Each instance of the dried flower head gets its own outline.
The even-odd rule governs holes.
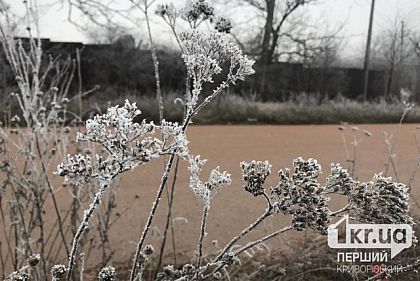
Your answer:
[[[207,160],[201,160],[199,155],[195,157],[191,156],[189,158],[189,170],[191,171],[190,182],[190,187],[193,192],[198,196],[207,204],[209,204],[212,197],[224,186],[230,185],[231,181],[230,174],[226,172],[220,172],[219,167],[211,171],[208,179],[206,182],[202,182],[200,178],[200,174],[203,167]]]
[[[33,267],[37,265],[39,262],[41,258],[39,254],[34,254],[30,256],[29,257],[27,260],[28,264]]]
[[[152,255],[154,251],[154,249],[152,245],[146,245],[143,250],[143,253],[148,256]]]
[[[197,105],[198,96],[201,92],[204,83],[212,83],[214,76],[222,72],[222,65],[228,64],[227,84],[234,83],[238,80],[243,80],[248,76],[254,73],[253,67],[254,61],[247,58],[242,52],[239,47],[228,41],[225,35],[221,33],[203,33],[196,30],[191,31],[193,32],[183,33],[179,36],[186,52],[182,56],[186,65],[188,74],[193,80],[193,85],[192,96],[188,98],[187,103],[188,108],[193,108]]]
[[[53,278],[53,280],[59,280],[65,276],[67,271],[67,269],[65,265],[54,265],[51,270],[51,274]]]
[[[216,31],[223,33],[230,33],[232,28],[232,24],[230,20],[226,18],[222,17],[216,17],[211,20],[213,24]]]
[[[163,138],[161,143],[168,143],[172,142],[171,146],[164,153],[176,153],[180,157],[184,158],[188,156],[188,143],[187,137],[181,126],[176,122],[169,122],[163,119],[160,126],[158,127],[162,134]]]
[[[331,174],[327,177],[325,191],[329,193],[336,193],[340,194],[347,195],[351,194],[353,190],[355,182],[354,181],[350,176],[347,170],[343,168],[340,164],[331,164]]]
[[[181,16],[184,20],[188,22],[192,28],[196,28],[200,23],[206,20],[211,18],[214,14],[214,9],[207,1],[203,0],[189,0],[181,11]]]
[[[171,4],[161,4],[157,5],[157,8],[155,12],[158,15],[162,17],[174,18],[177,17],[177,12],[173,3],[169,3]]]
[[[93,172],[92,161],[91,157],[88,155],[84,155],[79,154],[72,156],[67,154],[67,162],[59,164],[57,168],[57,174],[64,177],[67,182],[70,178],[79,177],[87,180],[92,177]]]
[[[185,264],[182,269],[182,273],[185,275],[190,275],[194,273],[195,267],[193,265],[189,264]]]
[[[157,280],[173,280],[180,277],[182,272],[180,270],[176,270],[173,265],[168,265],[164,267],[163,270],[162,274],[160,276],[159,275]]]
[[[272,165],[267,161],[257,161],[253,160],[250,162],[241,162],[240,164],[242,173],[242,177],[246,184],[244,186],[245,190],[249,192],[255,196],[261,195],[264,191],[264,184],[267,177],[271,172]]]
[[[272,189],[272,196],[275,201],[275,210],[284,214],[292,215],[292,225],[297,230],[303,230],[309,227],[322,234],[326,234],[330,219],[330,211],[327,205],[329,198],[323,195],[325,188],[320,185],[317,180],[321,171],[321,167],[316,160],[312,159],[305,160],[300,157],[293,161],[294,169],[292,174],[289,169],[279,171],[280,180],[278,185]]]
[[[87,141],[98,144],[104,151],[106,155],[80,155],[68,156],[66,163],[59,164],[56,173],[62,176],[67,180],[75,178],[76,182],[82,184],[92,179],[96,179],[100,181],[108,181],[114,178],[118,174],[132,169],[162,155],[176,154],[181,157],[185,157],[188,153],[188,142],[186,136],[182,127],[175,123],[163,121],[161,126],[156,126],[152,123],[148,123],[144,120],[140,123],[133,121],[140,113],[135,103],[132,104],[126,101],[123,107],[116,106],[109,108],[105,114],[101,115],[97,115],[92,119],[86,120],[86,131],[84,134],[78,133],[78,141]],[[162,139],[154,137],[156,129],[161,131]]]
[[[102,268],[98,275],[98,277],[99,281],[115,281],[116,279],[116,272],[115,268],[111,266],[107,266],[107,267]]]
[[[409,191],[407,186],[401,183],[393,182],[391,177],[384,177],[380,174],[377,174],[370,182],[357,184],[350,200],[355,206],[354,210],[357,219],[364,222],[382,224],[413,224],[413,220],[410,215],[409,210]]]

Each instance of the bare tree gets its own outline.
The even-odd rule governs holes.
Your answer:
[[[416,76],[415,95],[415,99],[417,104],[420,104],[420,36],[411,35],[410,40],[417,58],[416,63],[415,72],[416,70]]]
[[[306,66],[317,64],[319,67],[320,61],[323,61],[323,56],[330,56],[338,51],[343,39],[339,34],[343,28],[343,24],[335,26],[330,26],[327,21],[320,24],[320,20],[318,20],[316,25],[305,22],[309,17],[303,13],[300,13],[296,19],[292,19],[280,34],[281,40],[277,42],[277,46],[273,56],[273,61],[278,61],[299,62]],[[333,62],[329,62],[331,65]]]
[[[257,59],[260,67],[261,78],[259,87],[261,92],[266,91],[266,73],[269,65],[279,61],[297,62],[308,66],[318,59],[323,53],[336,48],[338,39],[340,39],[338,35],[342,29],[344,24],[330,28],[327,22],[322,22],[324,19],[319,19],[315,25],[308,21],[309,15],[301,8],[307,5],[316,3],[318,0],[239,0],[254,8],[259,15],[263,18],[264,25],[259,33],[253,35],[250,44],[247,44]]]
[[[400,81],[402,79],[396,79],[402,77],[403,68],[413,54],[413,44],[410,44],[409,39],[412,32],[402,19],[395,19],[391,25],[382,29],[377,38],[376,49],[373,54],[373,59],[376,64],[385,68],[387,72],[387,78],[385,92],[385,98],[389,99],[396,90],[395,83]]]
[[[265,21],[260,49],[260,54],[259,58],[261,65],[270,64],[273,60],[281,33],[281,30],[286,21],[299,7],[317,0],[242,0],[256,9],[264,15],[264,21]]]

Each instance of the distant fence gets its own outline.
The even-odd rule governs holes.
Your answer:
[[[42,39],[44,55],[60,56],[63,60],[68,56],[75,58],[76,49],[81,50],[81,70],[84,88],[88,89],[98,85],[102,88],[98,91],[106,98],[114,98],[121,94],[148,95],[153,95],[155,87],[155,82],[152,62],[149,50],[139,49],[134,44],[134,40],[127,37],[112,44],[86,44],[71,42],[54,42],[47,39]],[[259,100],[266,101],[279,101],[287,99],[292,95],[303,92],[314,93],[330,98],[340,94],[349,98],[354,99],[361,96],[363,81],[363,73],[362,69],[333,67],[324,68],[305,67],[301,64],[277,63],[266,67],[265,71],[257,65],[256,74],[233,89],[236,94],[243,96],[252,96]],[[161,50],[158,54],[162,87],[164,91],[177,91],[182,92],[185,87],[185,68],[178,52],[167,50]],[[372,70],[369,75],[368,96],[371,99],[384,96],[386,89],[387,75],[386,71]],[[3,52],[0,56],[0,91],[2,95],[14,84],[14,80],[5,62]],[[77,84],[77,79],[73,82]],[[265,72],[265,80],[263,76]]]
[[[335,67],[327,68],[305,67],[301,64],[278,63],[266,67],[265,72],[265,82],[262,86],[264,71],[262,67],[257,67],[256,74],[249,78],[245,83],[240,86],[241,90],[257,93],[259,98],[264,101],[273,100],[285,100],[289,99],[291,95],[304,92],[309,93],[316,93],[324,97],[332,98],[339,94],[348,98],[355,99],[361,96],[363,89],[363,70],[354,68],[341,68]],[[386,71],[371,70],[369,73],[368,98],[372,99],[384,96],[386,81]]]

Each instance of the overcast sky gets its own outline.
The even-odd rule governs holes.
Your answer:
[[[344,29],[342,35],[346,37],[345,44],[343,50],[345,54],[351,54],[354,49],[359,48],[364,45],[369,16],[371,0],[320,0],[317,4],[307,7],[307,14],[313,19],[320,19],[332,26],[337,25],[344,24]],[[67,14],[68,10],[66,6],[54,5],[48,7],[40,5],[40,14],[41,18],[40,23],[41,35],[58,41],[78,41],[87,42],[89,39],[85,33],[67,21]],[[420,29],[420,0],[376,0],[374,27],[373,33],[380,31],[381,27],[385,26],[397,18],[403,18],[408,26],[417,27]],[[249,19],[246,17],[253,17],[249,13],[241,14],[241,9],[227,6],[222,9],[219,5],[219,12],[234,19],[239,24],[238,31],[244,30],[243,26]],[[163,32],[156,32],[157,40],[165,40],[166,37],[170,37],[169,32],[166,32],[163,27],[157,24],[160,20],[156,20],[154,26],[155,29]],[[21,1],[13,0],[8,0],[14,9],[21,12],[23,11]],[[54,0],[39,0],[40,3],[49,3],[54,2]],[[129,0],[115,0],[123,5]],[[167,0],[157,0],[157,3],[167,3]],[[174,2],[179,5],[184,0],[175,0]],[[82,23],[84,19],[76,19]]]

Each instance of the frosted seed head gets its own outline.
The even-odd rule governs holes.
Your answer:
[[[212,19],[212,21],[214,25],[215,30],[222,33],[230,33],[232,28],[232,24],[230,20],[223,17],[217,17],[214,19]]]
[[[115,281],[116,279],[116,272],[115,268],[111,266],[108,266],[104,268],[99,272],[98,277],[99,281]]]
[[[193,265],[189,264],[185,264],[182,269],[182,273],[186,275],[189,275],[194,273],[195,267]]]
[[[59,280],[65,276],[67,271],[67,269],[65,265],[54,265],[51,270],[51,274],[54,280]]]
[[[27,260],[28,264],[33,267],[37,265],[39,263],[40,259],[40,255],[38,254],[34,254],[30,256],[29,257]]]
[[[190,180],[190,187],[193,192],[198,196],[207,204],[208,204],[214,195],[223,187],[231,184],[231,179],[230,174],[225,171],[221,173],[219,167],[216,168],[211,171],[208,180],[204,183],[200,178],[200,174],[203,167],[207,160],[202,160],[199,155],[195,157],[191,155],[189,157],[189,169],[191,173]]]
[[[153,254],[154,250],[154,249],[152,245],[147,245],[145,246],[143,251],[145,255],[149,256]]]
[[[305,160],[299,156],[293,162],[294,167],[293,172],[287,169],[279,171],[279,182],[277,186],[271,189],[272,197],[275,202],[274,207],[275,211],[292,216],[292,225],[296,230],[301,231],[310,228],[322,234],[326,234],[330,219],[330,212],[327,206],[329,198],[324,196],[325,188],[320,185],[317,180],[322,168],[315,159]]]
[[[245,182],[244,189],[249,192],[255,196],[261,195],[264,191],[264,184],[266,179],[271,172],[272,165],[267,161],[257,161],[253,160],[250,162],[241,162],[240,164],[242,173],[242,177]]]

